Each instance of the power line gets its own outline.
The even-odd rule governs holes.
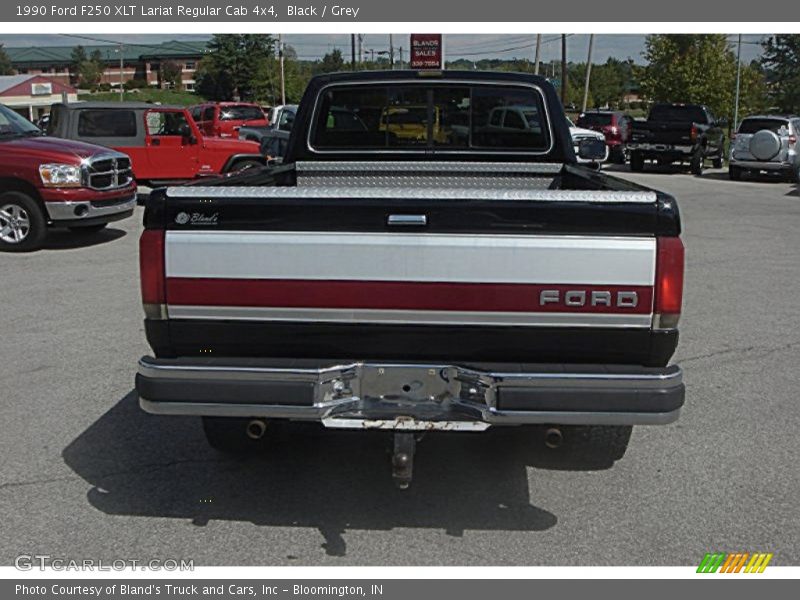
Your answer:
[[[497,54],[532,48],[536,45],[535,40],[534,42],[527,44],[511,47],[493,51],[479,51],[467,53],[461,52],[457,52],[458,56],[472,56],[486,54]],[[541,40],[542,44],[550,43],[561,40],[560,36]],[[576,34],[567,34],[566,37],[570,37]]]

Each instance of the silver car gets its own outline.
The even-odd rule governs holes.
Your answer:
[[[729,175],[732,180],[739,180],[744,172],[759,172],[782,173],[786,179],[797,182],[800,177],[800,117],[790,116],[766,115],[746,117],[741,123],[731,143],[729,166]]]

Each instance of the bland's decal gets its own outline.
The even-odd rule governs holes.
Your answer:
[[[180,225],[184,225],[188,224],[193,225],[216,225],[218,222],[218,213],[214,213],[209,215],[197,212],[191,214],[191,215],[185,212],[179,212],[175,218],[175,222]]]

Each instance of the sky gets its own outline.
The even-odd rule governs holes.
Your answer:
[[[534,60],[536,34],[446,35],[445,40],[446,59],[467,58],[475,61],[485,58],[510,59],[515,58]],[[640,64],[644,62],[643,56],[645,35],[623,35],[599,34],[595,37],[592,63],[604,63],[610,56],[623,60],[629,58]],[[294,47],[300,58],[314,60],[335,48],[341,49],[346,58],[350,56],[350,34],[290,34],[284,36],[285,43]],[[96,43],[66,35],[12,35],[0,35],[0,43],[7,47],[91,44]],[[171,40],[206,40],[208,35],[157,35],[151,34],[106,36],[99,34],[90,36],[105,39],[113,42],[151,44]],[[568,61],[585,62],[587,57],[589,35],[568,35]],[[544,34],[541,57],[544,62],[560,59],[560,35]],[[742,60],[747,63],[761,54],[761,48],[758,43],[764,36],[747,34],[742,36],[743,42],[741,52]],[[389,49],[389,34],[365,34],[363,38],[363,46],[368,50],[383,51]],[[406,54],[408,49],[408,35],[394,33],[393,38],[395,48],[403,47]],[[734,43],[738,37],[730,34],[729,39]]]

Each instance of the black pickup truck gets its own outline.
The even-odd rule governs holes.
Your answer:
[[[714,168],[721,168],[723,164],[725,135],[723,129],[727,124],[724,119],[717,119],[706,105],[658,103],[652,106],[646,121],[633,121],[631,141],[628,145],[631,171],[643,171],[645,160],[652,160],[661,165],[667,165],[679,162],[683,164],[688,163],[692,174],[702,175],[705,159],[711,159]]]
[[[668,363],[677,345],[683,281],[683,249],[678,208],[674,197],[578,166],[564,113],[554,88],[543,78],[515,73],[375,71],[319,76],[310,82],[299,109],[284,166],[249,170],[226,178],[153,192],[147,201],[140,249],[145,331],[154,355],[141,358],[135,383],[143,410],[154,414],[200,416],[210,445],[222,450],[243,450],[262,444],[272,421],[312,421],[332,429],[383,430],[393,435],[392,470],[400,488],[410,483],[416,441],[424,431],[474,432],[509,426],[530,426],[544,451],[608,466],[624,455],[634,424],[666,424],[676,420],[685,397],[681,369]],[[526,124],[492,119],[503,106],[525,115]],[[596,158],[606,147],[587,141],[578,150],[584,158]]]

